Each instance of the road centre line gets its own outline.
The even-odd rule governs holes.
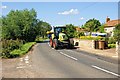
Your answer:
[[[69,52],[75,52],[72,50],[65,50]]]
[[[116,73],[109,71],[100,67],[93,65],[92,66],[92,67],[102,71],[113,75],[119,77],[120,77],[120,75]]]
[[[74,60],[77,61],[78,59],[68,55],[62,52],[59,53],[65,56]]]

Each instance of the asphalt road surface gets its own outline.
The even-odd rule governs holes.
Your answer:
[[[49,46],[48,42],[44,42],[46,43],[38,43],[34,46],[32,51],[31,51],[27,54],[24,56],[20,58],[12,59],[3,59],[2,62],[2,71],[3,75],[1,75],[5,78],[116,78],[120,76],[119,74],[118,76],[118,65],[113,63],[108,62],[97,58],[93,56],[88,55],[76,50],[68,49],[61,49],[57,50],[53,49]]]

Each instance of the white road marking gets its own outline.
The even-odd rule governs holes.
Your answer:
[[[118,57],[118,55],[116,56],[111,56],[114,57]]]
[[[28,59],[29,58],[28,55],[24,58]]]
[[[23,60],[23,58],[20,58],[21,63]]]
[[[105,72],[111,74],[115,76],[120,77],[120,75],[118,74],[107,70],[94,65],[92,65],[92,67]]]
[[[28,62],[30,61],[25,61],[26,64],[30,63]]]
[[[24,59],[19,60],[22,62],[23,60]]]
[[[65,50],[69,52],[73,52],[75,51],[69,50]]]
[[[25,66],[20,66],[15,68],[17,68],[18,69],[27,67]]]
[[[29,59],[28,55],[23,59],[26,61],[30,60]]]
[[[77,61],[78,59],[68,55],[62,52],[59,53],[62,54],[65,56]]]
[[[23,60],[27,61],[30,59],[26,58]]]

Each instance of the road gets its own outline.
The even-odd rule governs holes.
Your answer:
[[[3,75],[1,75],[5,78],[116,78],[119,76],[118,73],[118,65],[113,63],[108,62],[97,58],[94,56],[87,55],[82,53],[82,52],[76,50],[68,49],[61,49],[57,50],[53,49],[49,46],[48,42],[44,42],[46,43],[37,43],[33,48],[33,50],[29,52],[29,53],[24,56],[20,58],[12,59],[4,59],[2,60],[3,66],[2,64],[3,70],[2,68]]]

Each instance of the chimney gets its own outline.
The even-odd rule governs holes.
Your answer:
[[[110,22],[110,19],[107,15],[106,22],[106,24],[109,20]]]

